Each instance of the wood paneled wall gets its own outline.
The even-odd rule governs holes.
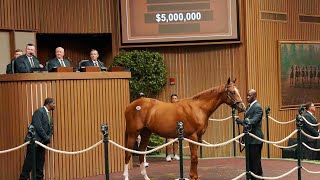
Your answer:
[[[271,108],[271,116],[281,121],[288,121],[294,119],[297,112],[297,110],[280,110],[280,104],[279,71],[278,40],[297,40],[320,41],[320,26],[317,24],[299,23],[299,14],[316,15],[320,15],[320,0],[245,0],[246,4],[245,8],[246,12],[245,22],[246,30],[246,38],[245,43],[247,47],[247,70],[248,88],[256,88],[258,93],[258,98],[264,109],[269,104]],[[281,125],[274,123],[270,123],[270,132],[271,140],[281,140],[295,130],[295,124],[287,125]],[[267,11],[287,13],[288,17],[287,22],[283,22],[260,20],[260,11]],[[271,157],[281,157],[281,150],[271,145]],[[320,108],[317,109],[316,117],[320,117]],[[264,122],[263,127],[264,127],[263,131],[266,132],[266,126]],[[264,146],[264,156],[266,156],[266,146]],[[286,146],[286,143],[281,144]]]
[[[16,29],[32,31],[33,30],[37,30],[39,27],[39,21],[38,17],[39,17],[38,11],[39,7],[37,2],[39,1],[37,0],[0,0],[0,29]]]
[[[100,0],[67,0],[69,1],[61,0],[42,0],[38,1],[39,5],[39,11],[40,17],[39,21],[40,27],[39,32],[42,33],[107,33],[112,33],[112,18],[114,17],[112,14],[113,10],[112,1]]]
[[[28,124],[31,123],[32,115],[35,110],[43,105],[44,99],[48,97],[53,97],[56,101],[56,108],[53,113],[54,127],[54,133],[50,146],[56,149],[68,151],[77,151],[82,150],[91,146],[103,139],[99,126],[103,123],[109,123],[109,139],[124,146],[124,130],[125,128],[124,113],[125,108],[129,102],[129,89],[128,78],[130,77],[129,73],[95,73],[63,73],[66,75],[52,74],[46,74],[46,77],[41,74],[21,75],[2,75],[0,83],[0,109],[2,113],[0,113],[0,150],[12,148],[22,144],[26,133]],[[46,179],[53,179],[62,180],[93,176],[105,174],[104,153],[103,144],[90,151],[76,155],[65,155],[46,151],[46,158],[45,173]],[[18,179],[23,163],[26,147],[16,151],[0,155],[0,179]],[[124,163],[124,151],[113,146],[109,146],[109,164],[110,172],[116,172],[122,170]],[[24,79],[22,82],[16,79]],[[8,78],[2,76],[11,76]]]

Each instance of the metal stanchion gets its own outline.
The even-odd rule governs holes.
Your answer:
[[[235,108],[232,108],[232,123],[233,127],[232,125],[233,131],[233,138],[235,138],[235,122],[236,124],[235,117]],[[235,158],[236,154],[236,143],[237,142],[233,141],[233,155]]]
[[[36,180],[36,152],[35,135],[35,129],[33,125],[29,125],[28,130],[28,134],[30,138],[31,136],[30,141],[30,146],[32,154],[32,174],[31,178],[32,180]]]
[[[101,127],[101,131],[104,137],[103,141],[104,143],[105,155],[104,153],[105,157],[105,166],[106,180],[109,180],[109,170],[108,155],[108,126],[106,124],[102,124]]]
[[[180,164],[180,176],[179,180],[184,180],[183,175],[183,138],[184,140],[183,133],[183,121],[182,123],[181,121],[177,123],[178,132],[179,148]]]
[[[269,140],[270,140],[269,135],[269,118],[270,108],[271,107],[267,106],[265,111],[266,113],[266,122],[267,134],[267,138],[266,136],[268,142]],[[269,160],[270,158],[270,144],[268,143],[267,146],[267,150]]]
[[[301,159],[303,159],[302,146],[302,142],[301,137],[302,139],[301,133],[301,129],[303,125],[302,112],[303,114],[304,108],[301,106],[299,109],[299,113],[296,118],[296,125],[298,130],[297,139],[298,143],[297,150],[298,169],[298,180],[301,180]]]

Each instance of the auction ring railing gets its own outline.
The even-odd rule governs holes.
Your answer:
[[[105,139],[99,141],[95,144],[85,149],[78,151],[73,152],[58,150],[52,148],[45,145],[38,141],[35,141],[35,134],[33,126],[29,126],[29,133],[31,140],[17,147],[1,151],[0,150],[0,154],[8,153],[19,149],[25,146],[29,145],[35,147],[36,143],[37,144],[42,147],[48,150],[53,152],[72,155],[77,154],[83,153],[93,149],[103,143],[104,143],[105,147],[106,179],[109,180],[108,152],[108,145],[109,143],[128,152],[144,155],[151,153],[171,144],[179,140],[180,172],[180,179],[184,179],[183,176],[183,150],[182,152],[183,145],[182,141],[185,140],[185,141],[199,146],[210,147],[218,147],[226,145],[233,142],[237,142],[246,147],[246,171],[234,178],[234,180],[238,179],[244,176],[248,179],[252,176],[259,179],[279,179],[284,177],[292,173],[296,170],[298,171],[298,180],[301,180],[301,169],[305,170],[306,172],[316,174],[320,174],[320,171],[311,171],[307,169],[301,165],[301,151],[302,145],[309,149],[313,151],[320,151],[320,149],[311,148],[308,145],[301,141],[301,135],[314,139],[320,139],[320,136],[316,137],[310,135],[301,130],[304,121],[306,121],[300,113],[296,118],[297,129],[283,139],[278,141],[271,141],[262,139],[258,137],[246,130],[246,131],[238,136],[231,139],[222,143],[213,144],[209,143],[204,140],[200,143],[187,138],[183,138],[183,123],[181,122],[178,123],[178,132],[179,136],[171,141],[164,144],[151,150],[147,151],[138,151],[126,148],[109,139],[108,136],[108,126],[104,124],[101,127],[101,131]],[[283,174],[278,176],[272,177],[265,177],[259,176],[255,174],[250,171],[249,156],[249,150],[248,145],[246,139],[250,136],[262,142],[263,143],[272,144],[280,148],[290,148],[297,147],[298,155],[298,166]],[[296,133],[298,133],[298,143],[291,146],[286,147],[277,145],[287,140]],[[32,169],[32,179],[35,179],[35,165],[33,165]],[[244,137],[245,144],[243,144],[236,139]],[[35,148],[34,149],[33,156],[33,161],[35,161]]]

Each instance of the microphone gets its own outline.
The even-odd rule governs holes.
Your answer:
[[[30,55],[36,58],[37,58],[32,51],[31,53],[30,51]]]
[[[70,61],[70,65],[73,67],[78,67],[74,64],[77,62],[73,62],[73,60],[68,56],[65,58]]]
[[[65,58],[71,62],[73,62],[70,57],[67,57]]]

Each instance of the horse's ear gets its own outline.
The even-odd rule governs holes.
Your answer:
[[[233,81],[233,83],[235,83],[237,79],[236,77]]]
[[[227,83],[228,84],[230,84],[230,78],[229,76]]]

